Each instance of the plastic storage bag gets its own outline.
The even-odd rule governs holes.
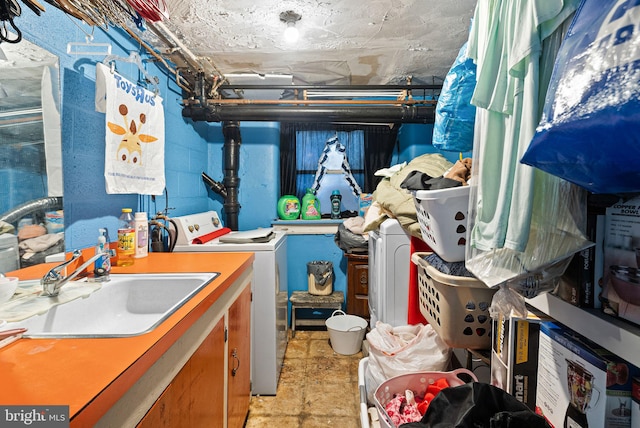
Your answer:
[[[338,229],[334,237],[334,241],[339,248],[348,253],[355,251],[361,251],[366,253],[368,249],[368,240],[365,236],[352,232],[343,223],[338,224]]]
[[[378,386],[390,378],[406,373],[424,371],[444,371],[449,362],[451,350],[442,340],[431,326],[421,324],[393,327],[388,324],[378,321],[374,329],[365,335],[370,346],[368,368],[365,374],[365,381],[369,403],[374,403],[374,394]]]
[[[501,389],[488,384],[474,382],[463,385],[444,389],[433,399],[421,421],[402,425],[402,428],[505,428],[550,428],[543,417],[534,413],[524,404],[520,402],[513,396]]]
[[[636,25],[640,20],[640,9],[635,2],[585,0],[575,16],[568,33],[558,53],[540,124],[521,162],[533,166],[577,184],[595,193],[619,193],[640,191],[640,130],[637,125],[640,121],[640,34]]]
[[[476,66],[471,58],[467,57],[467,42],[460,49],[457,57],[445,78],[440,95],[437,102],[432,142],[435,147],[442,150],[466,152],[472,150],[476,107],[470,103],[476,84]]]
[[[534,202],[531,214],[531,225],[527,244],[523,252],[506,247],[483,250],[468,244],[465,249],[465,267],[479,279],[491,287],[507,282],[509,286],[525,297],[530,298],[554,289],[574,254],[595,245],[585,237],[586,223],[586,191],[578,186],[541,171],[536,171]],[[477,193],[471,185],[469,224],[468,230],[472,229],[475,216],[473,212],[477,198]]]

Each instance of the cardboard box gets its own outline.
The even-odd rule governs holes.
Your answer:
[[[586,238],[596,244],[575,254],[572,259],[561,279],[557,289],[553,292],[561,299],[578,307],[595,308],[601,308],[600,295],[604,264],[605,217],[605,216],[589,212],[587,216],[587,225]]]
[[[561,278],[558,286],[553,293],[563,300],[575,306],[580,307],[583,301],[585,300],[583,283],[584,279],[583,277],[584,271],[583,267],[584,263],[588,261],[588,248],[578,253],[575,253]]]
[[[611,267],[617,267],[621,271],[625,270],[633,271],[639,267],[640,255],[636,256],[636,249],[640,249],[640,198],[635,198],[628,201],[621,201],[606,209],[603,286],[603,310],[607,313],[626,319],[640,325],[640,300],[632,301],[622,295],[615,289],[611,271]]]
[[[580,427],[631,428],[631,399],[632,379],[638,369],[567,328],[551,322],[544,322],[540,326],[536,404],[536,413],[543,415],[553,427]]]
[[[514,396],[533,410],[535,409],[538,355],[539,325],[541,321],[550,319],[542,314],[530,312],[526,318],[514,316],[502,316],[492,319],[493,324],[492,329],[491,384],[503,389]]]

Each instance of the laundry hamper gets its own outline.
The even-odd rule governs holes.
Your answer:
[[[374,394],[374,402],[379,414],[380,427],[393,428],[397,427],[386,412],[386,407],[390,400],[397,394],[404,394],[406,390],[412,390],[416,396],[424,396],[427,390],[428,386],[443,378],[446,380],[450,387],[460,386],[470,381],[477,382],[478,380],[474,373],[464,368],[460,368],[449,372],[416,372],[399,375],[391,378],[379,385]],[[459,376],[469,377],[465,380]]]
[[[455,187],[435,190],[423,190],[412,192],[418,221],[423,241],[428,244],[430,248],[444,260],[448,262],[464,261],[465,252],[469,197],[470,186]]]
[[[491,319],[488,310],[494,294],[498,289],[490,288],[476,278],[449,275],[441,272],[426,261],[425,257],[429,256],[432,252],[417,252],[411,255],[412,262],[418,267],[418,283],[420,312],[447,345],[453,348],[486,349],[491,349]]]

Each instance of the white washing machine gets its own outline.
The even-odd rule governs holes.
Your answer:
[[[206,240],[210,234],[219,233],[223,227],[215,210],[173,218],[178,226],[178,236],[174,252],[255,252],[254,269],[251,330],[252,334],[251,351],[251,365],[252,395],[275,395],[288,340],[287,289],[287,246],[286,233],[269,228],[238,232],[231,232],[201,244],[194,243],[194,239]],[[272,232],[275,236],[265,243],[263,238]]]
[[[374,329],[377,320],[394,326],[407,325],[408,319],[408,303],[410,256],[410,236],[395,219],[386,219],[377,230],[369,232],[368,256],[369,276],[368,301],[370,316],[370,327]]]

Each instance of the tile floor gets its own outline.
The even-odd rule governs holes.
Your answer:
[[[358,362],[363,357],[361,352],[350,356],[346,356],[335,353],[330,345],[328,331],[297,330],[295,338],[291,338],[288,344],[276,396],[252,396],[249,414],[245,428],[263,428],[267,427],[292,428],[359,427]]]

